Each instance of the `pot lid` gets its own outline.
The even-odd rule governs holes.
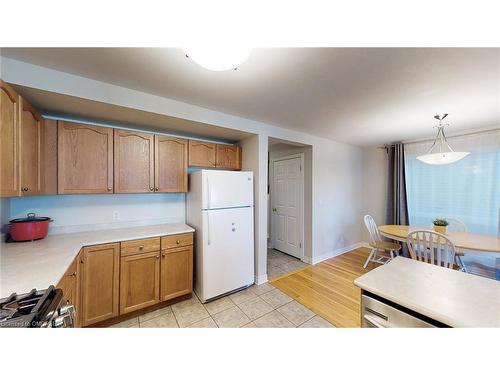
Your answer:
[[[33,222],[44,221],[48,221],[52,220],[48,217],[45,217],[37,216],[33,213],[29,213],[28,212],[27,217],[10,220],[10,223],[14,223]]]

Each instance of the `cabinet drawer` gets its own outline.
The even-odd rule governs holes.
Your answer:
[[[184,233],[186,234],[175,235],[162,237],[161,242],[161,248],[163,249],[167,249],[179,247],[192,245],[193,243],[193,234],[191,233]]]
[[[133,255],[151,252],[160,250],[160,237],[152,238],[137,240],[133,240],[129,241],[121,242],[121,256]]]

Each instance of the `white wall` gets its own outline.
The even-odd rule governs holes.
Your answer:
[[[242,149],[242,170],[254,171],[254,230],[255,252],[255,279],[258,285],[267,281],[267,219],[266,215],[267,199],[267,165],[266,160],[268,141],[266,136],[262,135],[255,135],[247,138],[240,142]]]
[[[370,214],[374,219],[378,225],[385,224],[385,216],[387,197],[387,157],[386,150],[378,147],[363,148],[363,183],[364,187],[363,192],[363,215]],[[363,229],[362,234],[365,241],[369,241],[369,235],[361,220]]]
[[[10,219],[26,216],[30,211],[39,216],[48,216],[54,220],[50,225],[51,234],[136,226],[180,222],[185,222],[185,194],[180,193],[176,194],[149,194],[73,195],[43,196],[10,198]],[[112,216],[115,212],[119,214],[119,218]]]
[[[0,198],[0,234],[3,234],[8,232],[8,225],[10,214],[10,199],[8,198]]]
[[[258,168],[261,174],[258,184],[258,230],[263,234],[256,245],[256,251],[260,258],[258,275],[265,274],[266,245],[267,207],[266,191],[267,187],[267,160],[267,138],[271,137],[312,146],[312,228],[312,254],[313,262],[320,260],[357,246],[361,240],[360,219],[362,212],[362,185],[363,179],[362,152],[360,148],[256,121],[145,93],[10,59],[2,58],[3,79],[11,83],[82,98],[200,122],[258,134],[258,148],[252,156],[258,158]]]

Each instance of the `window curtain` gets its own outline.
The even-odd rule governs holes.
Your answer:
[[[405,159],[405,145],[399,143],[393,145],[387,146],[388,162],[388,190],[386,216],[386,224],[409,225],[406,186]]]
[[[448,141],[455,151],[470,151],[469,155],[457,162],[445,165],[429,165],[417,160],[416,156],[427,153],[433,141],[405,144],[406,186],[407,184],[409,220],[410,225],[428,228],[432,228],[432,220],[441,217],[450,217],[459,219],[466,224],[470,232],[492,235],[500,235],[500,129],[462,136],[449,137]]]
[[[409,225],[409,220],[406,187],[405,158],[405,145],[401,143],[387,146],[388,177],[387,192],[386,224]],[[402,250],[403,256],[409,257],[409,252],[406,244],[402,244]]]

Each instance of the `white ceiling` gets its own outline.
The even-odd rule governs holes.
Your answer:
[[[85,49],[63,48],[2,49],[3,56],[170,98],[263,122],[361,146],[433,136],[434,114],[445,112],[449,114],[450,132],[457,132],[477,128],[500,127],[500,49],[460,48],[318,48],[254,49],[249,59],[235,71],[211,72],[186,59],[181,49],[163,49],[97,48]]]

